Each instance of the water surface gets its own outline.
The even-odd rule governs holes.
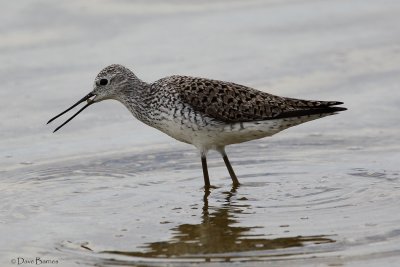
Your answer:
[[[0,92],[0,256],[2,266],[12,266],[12,258],[58,260],[46,266],[227,266],[235,265],[246,266],[399,266],[400,218],[399,150],[400,94],[398,89],[400,73],[399,6],[397,1],[347,1],[212,1],[199,3],[195,1],[151,1],[86,2],[72,1],[54,4],[51,0],[38,3],[6,2],[8,10],[0,19],[0,74],[2,85]],[[242,185],[233,188],[222,158],[211,152],[209,162],[212,190],[204,192],[200,160],[194,148],[178,142],[136,121],[122,105],[112,101],[94,105],[56,134],[50,133],[57,125],[44,126],[47,120],[91,91],[93,79],[100,69],[110,63],[121,63],[134,70],[139,77],[149,82],[170,74],[183,74],[232,81],[284,96],[344,101],[348,111],[289,129],[273,137],[229,147],[228,154]]]

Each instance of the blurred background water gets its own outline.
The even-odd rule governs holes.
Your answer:
[[[331,1],[314,0],[296,1],[68,1],[43,1],[2,1],[4,8],[0,17],[0,164],[0,236],[0,251],[2,266],[12,265],[11,260],[18,258],[32,259],[39,257],[58,260],[56,266],[171,265],[201,264],[227,266],[234,262],[256,266],[272,265],[281,266],[394,266],[399,264],[400,220],[399,150],[400,98],[400,5],[398,1],[347,0]],[[45,126],[46,121],[91,91],[95,75],[105,66],[114,63],[122,64],[133,70],[139,78],[149,82],[173,74],[191,75],[235,82],[275,94],[291,97],[343,101],[348,111],[289,129],[273,137],[231,147],[227,151],[243,186],[231,188],[229,176],[218,155],[211,154],[210,167],[211,181],[217,188],[204,193],[200,161],[194,149],[140,123],[119,103],[111,101],[92,106],[57,134],[52,134],[55,125]]]

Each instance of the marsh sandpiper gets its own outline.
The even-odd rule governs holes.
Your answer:
[[[124,66],[115,64],[106,67],[96,76],[93,90],[75,104],[49,121],[49,123],[83,102],[87,101],[86,105],[61,125],[54,130],[54,132],[58,130],[90,105],[108,99],[114,99],[126,106],[135,117],[144,123],[163,132],[179,141],[194,145],[198,149],[201,159],[205,188],[210,188],[210,183],[206,158],[208,150],[216,150],[221,154],[234,185],[240,184],[225,151],[227,145],[240,143],[273,135],[287,128],[345,110],[347,109],[339,106],[343,102],[333,101],[318,101],[289,98],[274,95],[234,83],[208,79],[176,75],[163,78],[152,83],[143,82],[134,73]]]

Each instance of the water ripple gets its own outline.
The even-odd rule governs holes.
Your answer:
[[[143,262],[162,265],[166,263],[181,264],[185,263],[287,260],[298,258],[309,261],[320,259],[330,260],[336,257],[369,257],[394,253],[400,240],[400,221],[397,215],[400,198],[397,187],[399,176],[397,170],[376,170],[364,168],[336,168],[327,171],[315,164],[314,168],[305,168],[295,156],[275,156],[271,160],[256,152],[258,144],[251,144],[247,150],[239,148],[234,154],[232,162],[242,183],[240,187],[227,190],[230,186],[230,179],[221,158],[214,154],[209,157],[211,179],[215,187],[204,195],[202,187],[201,166],[196,154],[183,150],[136,153],[128,155],[99,156],[94,159],[30,166],[4,173],[0,222],[7,224],[18,223],[24,225],[25,231],[39,231],[27,225],[34,225],[40,216],[42,228],[51,237],[56,231],[55,249],[62,257],[102,265],[135,265]]]

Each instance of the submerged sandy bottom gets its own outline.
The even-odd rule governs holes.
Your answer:
[[[347,264],[369,266],[398,261],[400,236],[398,204],[400,200],[399,170],[395,164],[395,151],[358,152],[365,148],[360,141],[357,148],[348,144],[358,142],[348,137],[317,134],[298,139],[290,137],[271,142],[259,141],[233,147],[229,152],[242,185],[236,188],[232,187],[222,160],[214,155],[209,161],[212,184],[216,187],[207,192],[203,191],[200,161],[193,150],[184,149],[135,152],[122,154],[100,155],[95,157],[54,163],[11,171],[2,176],[6,189],[2,191],[1,209],[11,211],[2,218],[2,243],[7,245],[5,256],[12,258],[20,257],[29,258],[57,259],[62,267],[77,264],[102,266],[125,265],[163,265],[169,263],[184,266],[191,264],[212,263],[218,266],[230,266],[230,262],[248,262],[256,266],[262,266],[267,262],[281,266],[306,265],[322,263],[332,266]],[[379,164],[371,160],[372,156],[381,159]]]

